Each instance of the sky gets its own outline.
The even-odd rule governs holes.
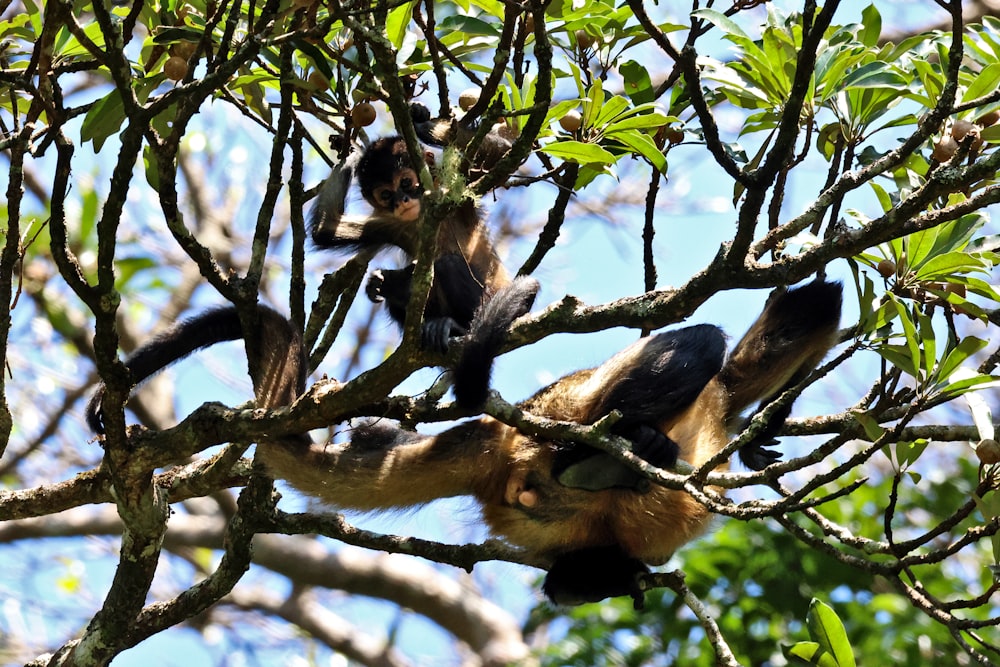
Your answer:
[[[731,185],[694,144],[673,149],[669,179],[660,195],[656,248],[659,287],[680,285],[712,260],[720,242],[730,236],[734,222]],[[570,293],[593,305],[642,292],[641,246],[635,242],[643,223],[640,209],[628,211],[611,225],[591,216],[578,216],[567,222],[559,242],[536,274],[543,286],[535,306],[536,311]],[[637,337],[634,330],[618,329],[584,336],[568,334],[552,336],[498,360],[493,385],[509,400],[519,400],[568,371],[598,364]],[[225,644],[214,647],[192,631],[165,633],[116,658],[114,666],[181,665],[188,667],[216,664],[220,654],[229,655],[229,665],[253,664],[253,653]],[[174,372],[179,389],[177,412],[183,416],[208,399],[237,404],[249,398],[249,382],[241,378],[242,368],[222,369],[225,363],[208,358],[178,366]],[[421,513],[373,520],[359,519],[365,527],[450,541],[469,539],[482,534],[473,514],[459,503],[436,504]],[[758,290],[722,293],[701,307],[689,323],[710,322],[721,326],[735,341],[762,307],[767,293]],[[534,593],[524,596],[538,572],[503,563],[488,563],[476,567],[478,580],[487,584],[513,579],[518,585],[496,587],[494,600],[521,617],[535,601]],[[249,179],[268,149],[250,136],[227,135],[234,144],[223,162],[232,186],[238,188],[240,179]],[[68,572],[84,566],[89,588],[101,596],[114,569],[107,557],[107,543],[87,543],[66,566]],[[27,566],[0,572],[0,592],[21,590],[25,599],[47,600],[68,594],[51,583],[26,576]],[[802,210],[818,188],[818,179],[825,175],[821,164],[798,170],[786,190],[785,219]],[[447,637],[424,621],[407,620],[401,628],[400,643],[407,647],[427,644],[431,655],[446,648]],[[38,633],[42,619],[35,619],[12,597],[0,604],[0,630],[18,632],[12,621],[27,613],[28,633]],[[376,625],[391,621],[394,611],[389,605],[363,600],[351,603],[358,618]],[[820,405],[823,391],[854,392],[849,386],[816,387],[796,405],[803,415]],[[646,183],[647,171],[637,171],[618,180],[605,177],[591,187],[599,194],[631,182]],[[24,544],[4,548],[4,558],[27,564],[36,562],[38,545]],[[830,266],[831,276],[844,280],[848,296],[845,323],[857,315],[845,263]],[[504,247],[506,265],[517,268],[531,250],[531,240]],[[429,368],[400,386],[401,393],[416,393],[426,388],[438,372]],[[335,348],[321,371],[334,377],[351,351]],[[540,222],[546,205],[519,206],[527,224]],[[375,325],[388,343],[397,335],[393,323],[380,314]],[[843,2],[839,15],[847,17],[869,3]],[[724,131],[736,132],[740,117],[720,115]],[[316,160],[309,166],[314,183],[323,177],[323,167]],[[294,509],[302,500],[287,492],[285,509]],[[486,203],[487,212],[501,208],[504,199],[518,193],[504,193],[499,204]],[[228,377],[223,387],[207,378],[218,373]],[[234,224],[253,225],[253,215],[243,215]],[[220,125],[208,124],[204,132],[213,139]],[[368,305],[356,303],[354,315],[362,318]],[[388,266],[394,258],[381,257],[372,266]],[[319,269],[310,276],[310,290],[318,284]],[[905,11],[912,3],[889,3]],[[215,122],[225,126],[234,119],[223,117]],[[49,627],[55,640],[61,636],[57,627]],[[53,544],[55,551],[63,551],[64,544]],[[150,202],[136,201],[135,206],[148,206]],[[450,520],[458,510],[459,522]]]

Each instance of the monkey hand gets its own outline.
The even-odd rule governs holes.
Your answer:
[[[376,269],[371,275],[366,285],[365,294],[374,303],[380,303],[384,301],[383,289],[385,278],[381,269]]]
[[[414,123],[428,123],[431,119],[431,112],[425,105],[419,102],[411,102],[409,106],[409,110],[411,118]]]
[[[448,352],[450,337],[466,335],[468,330],[450,317],[443,316],[426,319],[423,326],[422,335],[422,345],[424,349],[444,353]]]
[[[679,445],[658,430],[647,424],[638,423],[614,431],[632,442],[632,452],[650,464],[660,468],[673,468],[677,461],[680,451]]]
[[[781,459],[781,453],[767,448],[777,445],[779,441],[772,439],[761,441],[755,441],[741,447],[739,451],[739,456],[742,463],[751,470],[758,471],[763,470],[771,464]]]

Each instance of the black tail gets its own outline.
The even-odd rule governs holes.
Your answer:
[[[453,371],[453,391],[457,402],[460,406],[471,409],[481,406],[487,398],[493,362],[507,339],[508,329],[513,321],[530,310],[539,289],[538,280],[523,276],[514,279],[510,284],[502,288],[488,300],[480,306],[474,317],[458,364]]]
[[[176,323],[138,348],[124,361],[130,373],[133,386],[137,386],[154,374],[195,352],[220,342],[242,339],[244,335],[237,310],[233,305],[217,307]],[[258,305],[258,314],[262,348],[277,348],[280,344],[282,356],[297,362],[301,351],[301,344],[296,348],[298,337],[284,317],[269,307]],[[88,424],[93,431],[100,434],[104,432],[102,410],[102,404],[105,388],[102,383],[95,392],[88,404],[86,414]],[[264,359],[260,366],[274,366],[276,362],[270,359]],[[302,374],[302,368],[295,368],[294,372],[297,376]],[[270,374],[265,370],[259,374],[266,376]],[[263,383],[255,380],[255,388]],[[305,383],[303,377],[299,384]]]

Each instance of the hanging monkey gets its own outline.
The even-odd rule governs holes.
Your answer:
[[[412,507],[443,497],[474,496],[491,532],[539,559],[551,562],[542,590],[555,603],[574,604],[628,594],[640,608],[644,597],[638,578],[706,529],[711,514],[688,493],[652,485],[610,455],[583,445],[535,438],[486,415],[435,435],[423,436],[382,420],[356,427],[349,443],[316,445],[303,436],[258,444],[258,454],[270,471],[305,493],[341,508],[372,510]],[[640,339],[595,368],[570,373],[519,404],[526,412],[551,419],[590,425],[613,410],[622,413],[613,430],[633,442],[633,452],[656,466],[670,467],[680,458],[698,467],[727,445],[729,430],[743,410],[759,399],[766,403],[808,375],[836,341],[842,297],[840,284],[817,280],[798,288],[775,290],[761,314],[728,357],[722,330],[710,325],[689,326]],[[252,374],[259,408],[282,406],[303,391],[304,377],[288,350],[302,350],[292,326],[277,312],[260,306],[257,331],[261,356]],[[125,361],[136,383],[200,346],[240,336],[238,319],[231,308],[211,311],[149,341]],[[781,409],[754,440],[739,450],[742,461],[751,469],[762,469],[778,457],[768,449],[789,411]],[[88,408],[89,424],[101,431],[101,389]],[[184,332],[191,326],[203,333],[195,341]],[[205,327],[204,317],[219,321]]]

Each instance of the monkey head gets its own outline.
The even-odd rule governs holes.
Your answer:
[[[382,137],[372,143],[366,151],[359,162],[357,170],[358,182],[363,196],[373,207],[377,213],[384,214],[403,222],[412,222],[419,218],[423,193],[418,176],[412,165],[405,141],[399,136]],[[434,165],[433,156],[429,153],[425,153],[425,158],[430,166]]]

